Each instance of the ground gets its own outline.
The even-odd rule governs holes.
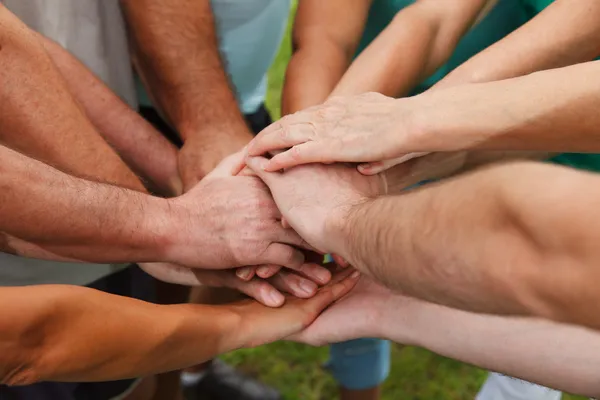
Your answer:
[[[293,343],[282,342],[253,349],[237,351],[226,355],[224,359],[280,390],[286,400],[331,400],[336,398],[336,386],[334,381],[321,367],[327,357],[328,352],[327,348],[315,348]],[[472,400],[488,374],[482,370],[456,361],[441,357],[422,349],[408,347],[394,346],[392,353],[392,365],[390,377],[384,385],[383,400]],[[281,92],[286,67],[291,51],[289,29],[283,45],[271,70],[267,103],[269,109],[275,118],[279,117]],[[564,395],[563,400],[585,400],[581,397]]]

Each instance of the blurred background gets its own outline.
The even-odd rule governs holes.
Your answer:
[[[241,350],[221,357],[226,361],[281,391],[286,400],[330,400],[336,398],[338,391],[335,382],[322,367],[328,356],[328,347],[316,348],[293,343],[282,342],[248,350]],[[382,400],[473,400],[475,396],[486,378],[487,372],[471,366],[439,356],[422,349],[393,345],[391,371],[389,378],[383,387]],[[280,118],[281,92],[287,64],[291,55],[290,25],[278,55],[270,71],[267,105],[274,118]],[[562,400],[586,400],[582,397],[564,394]],[[294,3],[292,13],[296,12]]]

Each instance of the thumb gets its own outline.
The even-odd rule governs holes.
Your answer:
[[[240,151],[229,156],[223,159],[217,166],[206,178],[223,177],[235,176],[244,169],[245,163],[244,159],[245,155],[245,148]]]
[[[272,184],[276,184],[281,178],[281,174],[278,172],[269,172],[265,170],[265,169],[268,164],[268,160],[266,158],[258,156],[260,157],[250,157],[246,159],[246,164],[267,186],[271,187]]]

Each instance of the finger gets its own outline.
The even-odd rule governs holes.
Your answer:
[[[256,270],[256,275],[260,277],[260,278],[267,279],[273,276],[279,272],[281,268],[280,266],[274,265],[265,265],[258,267]]]
[[[290,246],[279,243],[271,243],[262,255],[262,257],[257,261],[262,264],[269,264],[280,265],[295,270],[300,268],[305,263],[305,255],[300,251]]]
[[[239,176],[256,176],[256,175],[251,169],[246,166],[244,166],[244,168],[236,175]]]
[[[285,229],[290,229],[291,227],[291,226],[288,221],[284,218],[282,218],[281,221],[282,227]]]
[[[352,271],[349,276],[342,274],[338,275],[331,284],[321,289],[314,297],[307,301],[308,303],[309,310],[317,314],[334,302],[340,299],[353,289],[361,277],[359,271]],[[343,278],[339,278],[342,276],[347,276]]]
[[[318,252],[314,248],[292,229],[281,229],[282,227],[281,225],[277,224],[278,231],[273,240],[278,242],[295,246],[304,249],[311,251]]]
[[[246,159],[246,164],[266,185],[270,187],[278,182],[282,179],[281,174],[276,172],[269,172],[265,170],[266,165],[268,164],[268,160],[263,157],[250,157]]]
[[[254,276],[256,272],[256,267],[254,266],[245,266],[247,267],[242,267],[237,269],[236,272],[236,276],[244,281],[248,281],[252,279]]]
[[[411,153],[392,159],[382,161],[378,162],[361,164],[358,167],[359,172],[365,175],[375,175],[390,168],[394,167],[394,166],[416,158],[424,156],[430,153],[425,152],[418,152],[416,153]]]
[[[246,147],[240,151],[229,156],[223,159],[219,164],[205,179],[208,178],[232,176],[238,175],[244,168],[245,164]]]
[[[317,293],[318,285],[308,279],[305,278],[296,274],[285,271],[281,271],[268,280],[277,289],[299,298],[311,298]]]
[[[277,171],[303,164],[312,163],[330,163],[336,161],[353,161],[345,159],[340,153],[340,149],[336,148],[326,141],[311,141],[292,146],[289,150],[278,154],[269,160],[265,168],[266,171]]]
[[[321,285],[325,285],[330,282],[332,277],[331,273],[328,268],[322,266],[315,263],[306,263],[294,270],[306,278],[312,281]]]
[[[248,153],[249,156],[260,156],[273,151],[285,149],[301,143],[303,143],[314,138],[314,130],[311,124],[306,123],[307,119],[304,117],[299,119],[297,115],[286,117],[268,127],[258,134],[254,140],[249,144]]]
[[[280,307],[285,303],[285,298],[283,294],[269,283],[267,281],[255,278],[247,282],[240,281],[239,279],[234,278],[236,282],[231,287],[253,298],[268,307]]]

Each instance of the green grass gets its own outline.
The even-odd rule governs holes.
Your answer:
[[[315,348],[293,343],[281,342],[253,349],[236,351],[225,356],[225,360],[280,390],[286,400],[331,400],[336,398],[337,389],[334,380],[320,367],[327,358],[327,348]],[[473,399],[488,374],[482,370],[456,361],[441,357],[422,349],[398,346],[394,346],[392,352],[392,367],[390,376],[384,386],[383,400],[454,400]],[[267,106],[275,119],[280,117],[281,90],[286,68],[291,52],[289,28],[288,32],[270,73],[270,77]],[[564,395],[563,400],[583,400],[583,397]]]

